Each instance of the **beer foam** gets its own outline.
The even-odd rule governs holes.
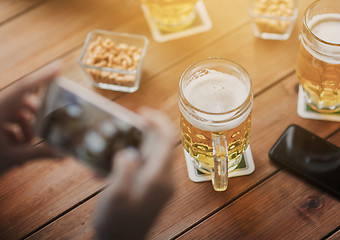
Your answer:
[[[340,44],[340,33],[339,35],[340,27],[340,14],[336,13],[327,13],[325,14],[317,15],[307,22],[307,24],[314,34],[320,39],[327,42],[327,43]],[[332,45],[323,43],[313,43],[313,49],[309,46],[303,41],[301,41],[306,50],[314,57],[318,59],[327,63],[334,64],[340,64],[340,47],[336,45]]]
[[[327,42],[336,44],[340,44],[340,14],[336,13],[329,13],[327,14],[317,15],[312,18],[309,22],[310,27],[313,33],[318,37],[323,40]]]
[[[249,93],[249,88],[245,83],[235,76],[213,70],[206,69],[203,73],[201,72],[194,76],[195,79],[189,83],[184,90],[183,93],[185,97],[191,105],[201,110],[212,114],[208,114],[196,112],[199,118],[207,119],[211,123],[195,119],[188,115],[185,111],[181,111],[183,115],[191,124],[200,129],[208,131],[222,131],[232,129],[240,125],[248,116],[250,114],[251,108],[250,108],[242,115],[235,119],[229,120],[234,117],[235,112],[227,113],[242,105],[247,98]],[[220,121],[220,123],[212,123],[212,121]],[[214,115],[214,113],[219,113],[218,115]]]
[[[188,100],[190,104],[199,109],[211,113],[222,113],[230,111],[240,106],[246,99],[248,95],[248,90],[246,86],[236,77],[232,75],[220,72],[213,70],[208,70],[205,75],[201,75],[195,80],[190,82],[184,90],[184,97]]]

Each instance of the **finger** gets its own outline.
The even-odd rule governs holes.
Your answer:
[[[173,124],[167,116],[163,113],[159,111],[144,107],[143,106],[140,110],[140,111],[142,115],[156,132],[161,140],[168,143],[172,146],[176,145],[175,144],[175,136],[174,132],[175,132]]]
[[[31,141],[32,141],[33,137],[34,137],[33,128],[33,115],[30,113],[26,111],[23,111],[19,113],[20,117],[18,120],[19,121],[19,125],[21,129],[23,137],[23,141],[27,143]]]
[[[34,114],[36,114],[37,110],[39,107],[39,98],[35,95],[31,94],[24,96],[23,102],[22,104],[24,108],[25,108]]]
[[[11,143],[18,144],[22,142],[22,137],[19,133],[18,126],[13,125],[15,124],[7,123],[2,123],[1,126],[2,137],[1,135],[2,143],[2,145],[13,144]]]
[[[153,198],[156,191],[160,202],[163,202],[171,196],[173,192],[173,178],[171,174],[172,162],[172,154],[175,143],[174,128],[167,116],[158,111],[142,108],[141,113],[147,120],[152,127],[155,138],[152,144],[148,143],[149,149],[145,150],[150,152],[149,156],[140,170],[138,174],[138,178],[136,190],[136,195],[144,196],[149,195],[148,199],[151,201],[149,197]]]
[[[28,142],[32,140],[34,134],[33,133],[32,125],[33,123],[33,114],[25,109],[18,109],[17,111],[13,112],[9,119],[8,119],[11,123],[16,124],[19,128],[22,138],[22,142]]]
[[[153,169],[154,172],[160,171],[164,171],[165,169],[170,167],[171,163],[169,160],[169,156],[175,144],[174,129],[173,125],[165,114],[161,113],[161,112],[145,108],[141,109],[141,114],[146,118],[153,128],[156,140],[150,140],[153,141],[152,146],[148,151],[150,151],[150,156],[146,163],[145,168]]]
[[[133,181],[134,176],[137,169],[140,164],[140,157],[138,151],[132,148],[128,148],[120,151],[113,157],[113,167],[111,177],[112,181],[115,185],[121,187],[119,188],[128,190],[127,189],[131,188]]]

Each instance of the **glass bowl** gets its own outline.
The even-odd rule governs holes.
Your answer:
[[[255,36],[264,39],[281,40],[285,40],[289,38],[293,29],[298,13],[298,0],[250,0],[249,10],[249,14],[252,20],[252,25],[253,31]]]
[[[149,41],[145,36],[101,30],[95,30],[88,33],[78,62],[88,77],[93,83],[93,85],[99,88],[104,89],[125,92],[134,92],[139,88],[142,71],[142,65],[146,52]]]

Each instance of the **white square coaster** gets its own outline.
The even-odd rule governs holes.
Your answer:
[[[203,2],[202,0],[199,0],[196,5],[195,7],[196,15],[196,19],[195,19],[193,24],[189,27],[180,31],[174,32],[164,32],[159,30],[156,25],[152,20],[151,16],[147,8],[144,4],[141,4],[142,9],[145,17],[150,28],[152,35],[155,40],[159,42],[163,42],[172,40],[184,37],[203,32],[210,30],[212,26],[212,23],[207,12]]]
[[[248,146],[248,147],[242,156],[242,159],[240,163],[237,167],[236,169],[231,172],[229,172],[228,177],[234,177],[248,175],[254,172],[255,168],[250,146]],[[190,156],[187,151],[183,148],[186,161],[187,168],[189,177],[191,181],[196,182],[211,181],[211,176],[210,174],[206,174],[201,172],[195,168],[194,163],[193,157]]]
[[[303,89],[301,85],[299,85],[298,97],[297,112],[300,117],[307,119],[323,120],[328,121],[333,121],[340,122],[340,112],[326,114],[324,113],[320,113],[313,110],[307,105],[305,95]]]

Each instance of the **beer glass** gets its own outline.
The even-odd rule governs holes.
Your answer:
[[[144,5],[146,6],[150,13],[152,19],[155,23],[159,30],[170,32],[178,31],[183,29],[191,25],[195,18],[195,13],[194,8],[198,0],[141,0]]]
[[[307,103],[313,110],[324,113],[338,112],[340,109],[340,1],[330,0],[321,0],[314,3],[307,9],[304,16],[299,38],[299,52],[297,66],[297,73],[299,81],[303,88]]]
[[[213,186],[216,191],[223,191],[227,189],[228,183],[228,172],[234,170],[240,162],[243,153],[249,145],[249,141],[251,125],[251,114],[253,102],[253,97],[251,83],[248,73],[239,65],[230,61],[219,58],[209,58],[200,61],[192,65],[185,71],[181,77],[179,85],[179,107],[181,115],[180,123],[182,144],[185,150],[192,156],[196,168],[205,173],[210,173],[212,176],[212,182]]]

